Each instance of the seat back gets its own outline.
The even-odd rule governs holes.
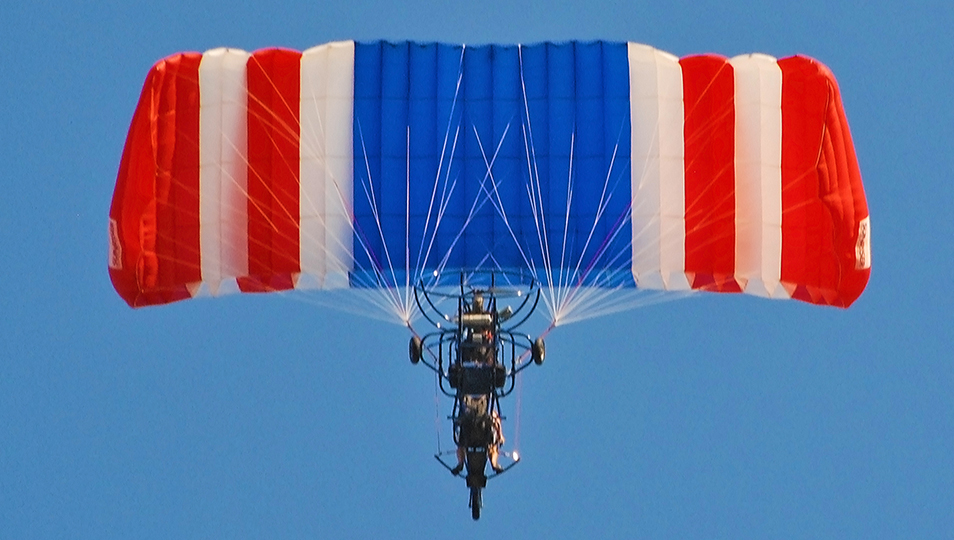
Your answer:
[[[460,376],[457,388],[462,394],[488,394],[493,393],[496,388],[501,388],[504,384],[506,377],[506,371],[503,366],[497,365],[478,365],[463,367],[460,371]]]

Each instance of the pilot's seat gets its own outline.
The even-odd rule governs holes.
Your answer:
[[[451,388],[455,389],[459,394],[478,395],[489,395],[497,388],[503,388],[507,376],[505,366],[498,364],[489,365],[485,364],[469,364],[455,363],[450,366],[448,377]]]

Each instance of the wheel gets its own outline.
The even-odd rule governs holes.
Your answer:
[[[415,336],[412,336],[409,343],[409,355],[411,363],[416,365],[421,359],[422,355],[422,343],[419,337]]]
[[[482,502],[481,492],[480,488],[471,488],[470,502],[470,506],[472,511],[472,520],[479,520]]]
[[[542,337],[536,339],[531,348],[532,358],[535,364],[540,365],[544,362],[545,356],[545,343]]]

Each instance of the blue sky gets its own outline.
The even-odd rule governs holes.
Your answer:
[[[0,6],[0,186],[0,321],[0,538],[431,538],[441,536],[533,538],[947,538],[954,529],[954,369],[951,351],[954,299],[947,282],[952,265],[954,93],[954,6],[944,1],[860,3],[720,2],[401,2],[335,1],[241,6],[231,2],[27,2]],[[722,295],[680,300],[561,328],[549,336],[547,364],[524,373],[518,405],[510,403],[509,444],[518,443],[524,462],[488,487],[482,521],[470,521],[464,486],[432,460],[438,445],[433,377],[406,362],[407,330],[278,296],[231,297],[132,311],[113,291],[106,272],[107,212],[126,131],[147,70],[156,60],[174,52],[228,46],[251,50],[272,45],[301,49],[330,40],[386,38],[476,43],[582,39],[632,40],[678,54],[763,52],[780,57],[802,52],[823,61],[838,77],[863,175],[872,218],[873,270],[866,293],[848,311]]]

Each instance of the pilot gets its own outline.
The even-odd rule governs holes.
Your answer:
[[[460,420],[460,430],[457,451],[457,464],[451,471],[456,477],[463,469],[467,447],[477,447],[486,446],[492,469],[497,473],[503,472],[503,468],[498,464],[499,448],[506,441],[503,435],[500,417],[495,408],[489,415],[485,412],[486,408],[486,396],[469,396],[463,396]]]

